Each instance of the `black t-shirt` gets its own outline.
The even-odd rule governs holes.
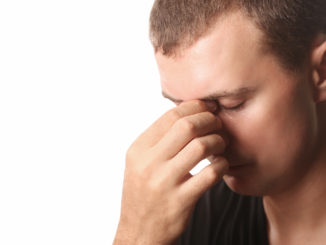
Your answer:
[[[268,245],[266,225],[266,218],[261,197],[257,197],[245,196],[237,194],[230,190],[223,180],[204,194],[202,198],[198,202],[192,215],[187,228],[177,241],[175,245],[251,245]]]

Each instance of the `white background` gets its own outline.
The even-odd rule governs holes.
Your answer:
[[[80,0],[32,1],[2,0],[0,4],[0,245],[19,244],[61,244],[95,244],[99,245],[112,243],[119,217],[125,152],[134,139],[158,117],[174,105],[161,97],[159,78],[151,46],[148,37],[148,19],[153,0],[122,0],[118,1]]]

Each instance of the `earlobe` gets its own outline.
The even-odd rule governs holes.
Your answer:
[[[325,35],[323,40],[319,45],[314,48],[312,55],[313,68],[312,75],[312,79],[314,84],[315,92],[315,101],[318,102],[326,101],[326,39]]]

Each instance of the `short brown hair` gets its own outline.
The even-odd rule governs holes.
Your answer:
[[[226,14],[235,9],[238,9],[251,19],[264,34],[264,46],[276,56],[284,67],[293,70],[300,70],[310,53],[312,47],[312,43],[318,33],[326,33],[326,0],[155,0],[150,17],[150,38],[156,53],[159,49],[165,55],[169,56],[175,54],[178,49],[182,46],[190,46],[206,33],[209,28],[214,24],[219,16]]]

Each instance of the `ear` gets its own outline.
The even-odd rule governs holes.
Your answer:
[[[318,104],[318,102],[326,101],[326,35],[320,35],[317,42],[312,51],[312,66],[313,64],[312,77],[313,81],[315,90],[315,100]]]

